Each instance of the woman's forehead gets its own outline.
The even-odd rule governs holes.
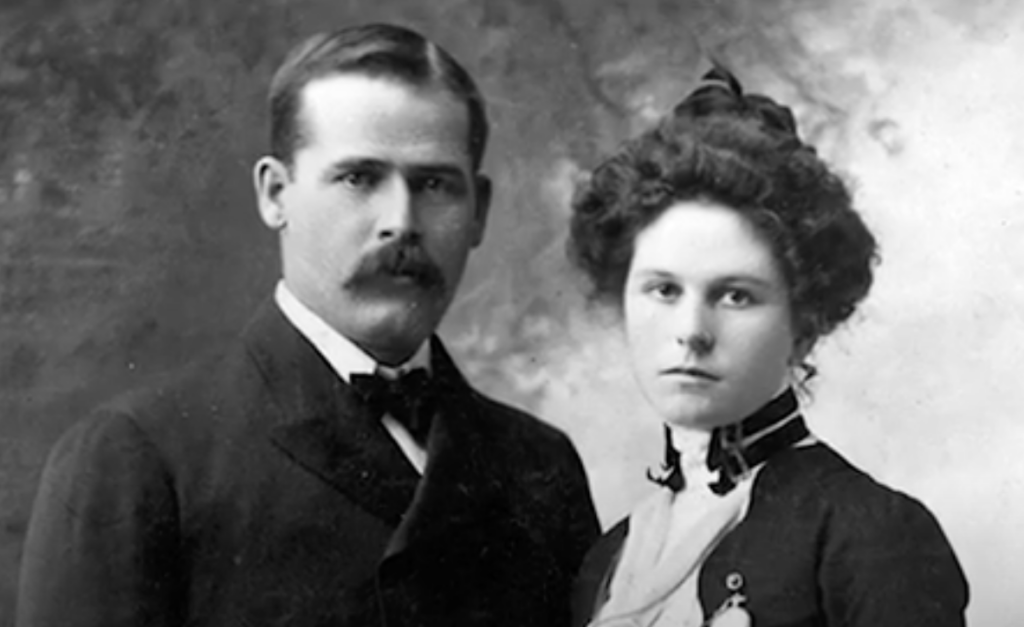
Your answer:
[[[746,217],[734,209],[714,201],[690,200],[676,202],[636,236],[631,272],[664,273],[702,280],[721,280],[727,278],[749,278],[772,283],[782,280],[771,246]]]

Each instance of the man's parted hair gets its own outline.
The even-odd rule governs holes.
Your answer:
[[[467,104],[469,119],[469,150],[474,168],[480,168],[487,141],[488,125],[484,101],[472,77],[447,51],[412,30],[388,24],[370,24],[312,36],[292,49],[272,79],[269,97],[271,155],[290,165],[296,151],[306,141],[299,116],[302,90],[312,81],[335,74],[351,73],[392,79],[413,87],[440,86]]]

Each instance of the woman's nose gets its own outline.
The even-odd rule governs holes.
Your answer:
[[[698,355],[703,355],[712,351],[716,340],[713,327],[712,315],[703,304],[685,301],[680,304],[675,332],[677,343]]]

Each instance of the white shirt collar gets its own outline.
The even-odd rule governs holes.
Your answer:
[[[694,485],[706,486],[717,478],[717,472],[713,473],[707,469],[706,462],[712,432],[706,430],[669,424],[672,445],[681,454],[680,463],[687,486]]]
[[[335,330],[320,317],[301,302],[281,279],[277,284],[274,295],[276,303],[289,322],[307,339],[328,362],[339,376],[347,383],[352,374],[373,374],[379,365],[374,359],[355,344]],[[400,374],[416,368],[429,368],[430,360],[430,343],[426,340],[407,362],[395,368],[379,366],[386,371]]]

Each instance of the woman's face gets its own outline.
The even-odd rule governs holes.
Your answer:
[[[624,291],[625,326],[635,374],[644,395],[667,423],[694,428],[709,429],[741,420],[772,398],[783,386],[795,357],[795,340],[787,285],[769,246],[743,216],[727,206],[694,199],[675,203],[637,236]]]

